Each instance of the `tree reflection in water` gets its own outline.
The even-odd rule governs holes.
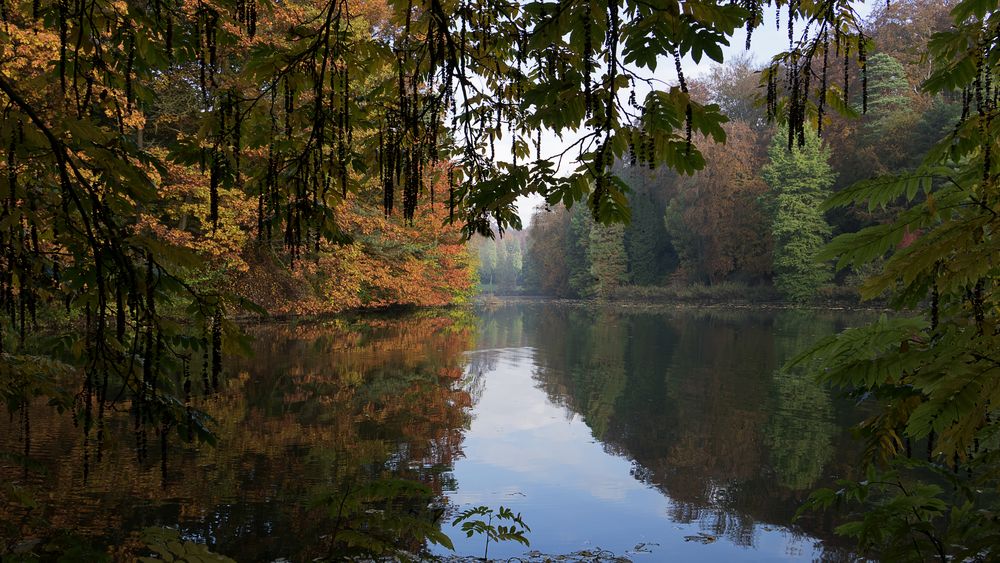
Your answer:
[[[461,383],[468,351],[476,337],[468,313],[415,315],[403,318],[250,327],[254,355],[233,362],[228,383],[221,393],[196,402],[216,420],[217,447],[170,443],[166,475],[161,478],[158,459],[142,466],[134,462],[123,419],[113,435],[124,440],[110,445],[103,462],[92,469],[88,482],[82,482],[82,444],[69,416],[60,416],[40,404],[33,407],[34,449],[39,465],[24,473],[18,463],[0,460],[0,480],[34,492],[41,505],[29,518],[24,504],[0,502],[0,539],[5,547],[40,538],[40,547],[65,530],[96,545],[136,546],[135,534],[147,526],[178,526],[184,538],[202,542],[238,560],[300,559],[361,551],[377,553],[389,549],[421,550],[427,537],[439,539],[439,523],[445,509],[442,489],[454,487],[450,471],[458,456],[471,398]],[[17,451],[14,422],[0,421],[0,450]]]
[[[534,349],[535,379],[551,401],[579,414],[606,452],[632,460],[632,476],[663,491],[669,498],[669,517],[675,523],[696,524],[703,533],[694,540],[714,541],[721,538],[740,546],[753,547],[759,528],[789,527],[789,534],[806,534],[824,540],[822,557],[830,561],[851,557],[822,514],[810,514],[796,526],[789,526],[797,507],[814,487],[851,472],[848,452],[857,448],[845,430],[854,415],[827,390],[801,374],[780,372],[780,365],[814,339],[834,332],[845,322],[842,314],[792,311],[756,312],[724,310],[633,312],[611,309],[541,306],[498,309],[487,323],[517,326]],[[498,337],[495,347],[509,345]]]
[[[16,460],[0,458],[0,483],[8,484],[0,505],[0,539],[5,547],[40,538],[39,550],[65,529],[99,547],[115,545],[120,553],[135,553],[137,532],[149,526],[178,526],[184,539],[198,541],[238,560],[306,559],[399,549],[418,554],[434,541],[457,507],[447,505],[459,487],[475,497],[477,481],[487,480],[488,490],[508,490],[502,473],[462,474],[461,466],[485,468],[461,457],[473,445],[524,457],[530,441],[543,441],[546,429],[557,429],[563,442],[534,444],[533,471],[554,471],[544,464],[555,451],[576,455],[596,439],[598,455],[627,461],[620,476],[560,460],[559,471],[579,471],[582,477],[518,475],[518,479],[537,480],[536,499],[557,499],[556,488],[576,494],[567,481],[600,487],[599,478],[622,490],[622,481],[654,487],[656,506],[679,532],[656,530],[672,541],[709,543],[756,548],[768,530],[781,530],[785,550],[805,550],[816,539],[824,544],[810,553],[829,561],[851,557],[831,533],[833,523],[814,513],[794,527],[787,524],[811,488],[850,472],[849,415],[827,391],[797,374],[780,373],[777,366],[815,337],[834,332],[845,321],[835,314],[706,310],[639,312],[539,304],[504,306],[477,314],[453,312],[386,318],[251,327],[254,355],[234,362],[224,391],[195,401],[216,419],[217,447],[170,443],[165,477],[154,457],[148,466],[135,464],[125,417],[111,435],[118,437],[85,485],[81,478],[82,444],[69,416],[59,416],[36,404],[33,411],[35,465],[26,472]],[[503,428],[487,428],[487,439],[510,439],[512,443],[485,443],[470,424],[473,418],[506,424],[496,413],[483,413],[488,394],[495,408],[517,414],[531,393],[532,405],[564,420],[539,420],[508,436]],[[575,523],[559,521],[553,509],[521,494],[517,508],[531,524],[532,548],[553,551],[545,542]],[[624,521],[609,523],[628,536],[634,527],[656,528],[662,515],[631,505],[618,510]],[[0,421],[0,450],[17,451],[16,422]],[[34,493],[40,507],[29,513],[24,502],[13,502],[10,484]],[[507,375],[505,403],[488,393]],[[539,409],[514,416],[541,416]],[[591,504],[600,513],[611,505]]]

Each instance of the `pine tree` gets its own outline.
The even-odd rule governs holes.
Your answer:
[[[1000,18],[1000,2],[961,0],[950,10],[950,25],[934,34],[922,54],[931,67],[920,88],[929,94],[961,100],[962,115],[947,128],[938,117],[928,123],[927,137],[936,129],[942,137],[915,170],[869,178],[835,194],[825,205],[829,208],[855,206],[882,212],[899,207],[892,219],[835,238],[821,256],[837,259],[837,268],[880,266],[861,286],[861,299],[886,297],[897,313],[821,341],[787,367],[806,366],[828,383],[849,392],[873,414],[855,429],[866,444],[863,475],[814,492],[805,508],[842,507],[859,516],[837,530],[856,539],[860,550],[884,561],[998,561],[1000,530],[997,519],[1000,478],[997,353],[1000,348],[1000,239],[997,235],[1000,218],[1000,143],[1000,108],[995,86],[1000,75],[1000,49],[994,27]]]
[[[628,268],[631,281],[637,285],[655,285],[663,282],[664,278],[677,267],[678,260],[662,218],[666,207],[650,193],[654,189],[643,180],[630,182],[634,191],[630,194],[629,203],[633,210],[632,220],[625,228],[625,243],[628,259]]]
[[[868,80],[868,111],[863,129],[864,140],[867,144],[878,145],[881,139],[893,132],[909,133],[919,114],[912,111],[912,100],[906,95],[910,89],[902,64],[892,56],[882,53],[877,53],[867,60],[866,69]]]
[[[835,176],[828,162],[829,154],[814,133],[806,134],[804,147],[794,146],[790,151],[786,144],[787,132],[779,131],[769,149],[770,162],[763,169],[763,176],[770,189],[766,197],[772,218],[772,234],[774,241],[774,281],[776,288],[793,301],[805,301],[814,295],[817,289],[831,278],[830,266],[815,263],[815,256],[831,234],[831,229],[825,220],[820,207],[829,194]]]
[[[909,99],[905,94],[910,89],[903,66],[896,58],[884,53],[876,53],[869,58],[866,63],[866,70],[869,82],[868,99],[868,109],[874,116],[879,117],[904,109],[909,105]]]
[[[672,244],[671,238],[663,222],[663,216],[668,202],[677,182],[677,173],[663,167],[650,171],[648,167],[620,160],[615,163],[612,171],[629,186],[628,200],[632,213],[630,222],[625,226],[625,246],[628,259],[628,270],[631,283],[644,286],[663,284],[668,275],[675,271],[679,263],[677,253]]]
[[[591,232],[595,227],[591,214],[584,206],[579,205],[572,208],[570,212],[570,234],[566,250],[567,262],[569,269],[569,284],[575,296],[582,297],[590,295],[594,290],[594,277],[591,272],[591,258],[589,250],[591,238]]]
[[[594,279],[594,287],[597,295],[602,298],[610,297],[614,290],[628,282],[628,263],[624,245],[624,226],[619,223],[609,225],[595,225],[590,231],[588,254],[590,261],[590,272]]]

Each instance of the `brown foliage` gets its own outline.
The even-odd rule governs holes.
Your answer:
[[[679,192],[678,200],[683,207],[683,222],[698,242],[697,267],[712,284],[722,281],[737,272],[752,280],[758,280],[769,276],[771,244],[766,215],[757,200],[767,189],[758,172],[766,160],[761,136],[744,122],[732,122],[726,126],[728,138],[726,144],[706,144],[703,151],[707,161],[706,168],[685,182]]]

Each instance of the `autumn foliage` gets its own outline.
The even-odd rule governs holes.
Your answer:
[[[440,306],[465,301],[474,289],[474,266],[458,226],[443,224],[448,212],[441,203],[424,205],[417,213],[411,225],[397,217],[386,217],[381,211],[352,197],[341,208],[338,223],[348,239],[341,243],[322,244],[312,257],[282,268],[275,257],[259,247],[248,248],[243,255],[253,267],[233,278],[233,290],[263,305],[274,314],[309,314],[330,313],[351,309],[397,305]]]
[[[295,261],[280,249],[255,239],[255,203],[236,190],[220,189],[220,218],[214,228],[203,221],[209,199],[208,177],[195,167],[170,163],[161,181],[164,208],[158,216],[144,214],[142,224],[159,238],[198,254],[206,261],[196,278],[222,287],[276,315],[328,314],[354,309],[400,305],[440,306],[463,302],[475,291],[474,264],[459,226],[448,222],[449,211],[442,202],[422,202],[411,223],[398,214],[388,215],[364,194],[349,193],[337,210],[336,225],[339,235],[335,240],[317,240],[306,255]]]
[[[735,121],[727,125],[727,143],[723,145],[708,145],[705,150],[709,161],[706,168],[685,181],[668,210],[667,227],[676,237],[683,262],[691,268],[691,274],[704,276],[709,283],[719,283],[734,274],[742,275],[745,279],[758,280],[769,276],[771,265],[771,241],[767,228],[768,220],[758,202],[768,188],[759,176],[759,171],[766,161],[761,142],[763,135],[744,122]]]

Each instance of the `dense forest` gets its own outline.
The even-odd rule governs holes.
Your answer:
[[[769,122],[759,80],[764,66],[748,54],[712,68],[699,77],[688,79],[688,90],[703,104],[718,104],[727,116],[725,145],[704,145],[705,168],[689,176],[668,168],[642,165],[627,157],[616,161],[613,171],[627,183],[632,219],[624,225],[599,226],[585,207],[551,207],[535,213],[521,245],[504,242],[484,245],[480,253],[481,280],[501,279],[496,290],[510,292],[519,283],[523,292],[566,297],[682,298],[699,296],[726,299],[752,298],[800,301],[826,297],[857,303],[857,287],[877,264],[834,272],[833,264],[816,264],[817,252],[835,236],[892,220],[898,208],[874,209],[854,207],[823,210],[826,199],[865,178],[914,170],[937,140],[961,117],[963,102],[959,95],[926,93],[918,87],[928,71],[928,63],[919,57],[928,35],[948,27],[949,2],[893,2],[875,7],[863,25],[875,48],[867,57],[864,74],[854,67],[846,77],[852,107],[860,108],[864,98],[869,110],[862,115],[832,115],[823,121],[822,141],[812,129],[801,146],[786,147],[788,131]],[[506,269],[502,264],[507,254],[513,257]]]
[[[659,287],[762,288],[794,302],[835,295],[844,287],[899,311],[825,339],[787,364],[788,373],[814,374],[874,412],[859,428],[866,477],[815,491],[803,510],[849,509],[840,533],[857,540],[859,551],[892,560],[991,560],[1000,544],[1000,411],[999,239],[1000,203],[1000,4],[995,0],[892,0],[864,18],[851,0],[406,0],[147,0],[3,0],[0,11],[0,398],[19,428],[19,449],[6,455],[30,470],[35,407],[70,413],[80,443],[75,469],[85,481],[121,445],[142,465],[158,459],[165,475],[171,443],[213,443],[222,429],[200,401],[226,386],[224,363],[252,345],[237,320],[244,315],[323,313],[400,304],[430,305],[463,302],[478,280],[493,289],[525,287],[550,295],[609,297]],[[788,49],[765,61],[727,56],[725,49],[744,41],[749,52],[764,25],[788,36]],[[34,509],[31,490],[4,481],[0,494],[18,522]],[[491,240],[522,227],[516,202],[534,194],[547,202],[524,235]],[[542,133],[573,138],[553,155]],[[684,66],[711,62],[723,65],[697,77]],[[471,248],[464,243],[477,234],[488,241]],[[444,541],[430,525],[426,539]]]

